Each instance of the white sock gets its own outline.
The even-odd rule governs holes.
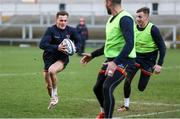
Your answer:
[[[55,96],[59,95],[58,94],[57,91],[57,87],[53,89],[54,95]]]
[[[53,89],[51,89],[51,97],[55,96],[54,95]]]
[[[104,108],[100,107],[100,111],[104,113]]]
[[[58,95],[57,92],[57,88],[53,88],[52,91],[51,97],[54,97]]]
[[[124,98],[124,105],[125,107],[129,107],[129,100],[131,99],[127,98]]]

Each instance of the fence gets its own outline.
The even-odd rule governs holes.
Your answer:
[[[46,29],[49,25],[35,25],[29,24],[27,25],[23,24],[13,25],[9,25],[5,24],[7,25],[0,25],[0,44],[13,45],[25,43],[23,44],[34,44],[38,45],[40,40]],[[170,47],[175,48],[180,44],[180,34],[178,29],[180,29],[180,25],[159,25],[160,30],[163,37],[163,38]],[[104,43],[104,42],[105,41],[100,39],[105,39],[104,31],[105,27],[104,25],[100,25],[96,26],[88,26],[90,30],[90,40],[86,43],[91,44],[94,46],[100,45]],[[99,35],[101,36],[96,36]]]

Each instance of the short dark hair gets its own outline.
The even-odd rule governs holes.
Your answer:
[[[59,11],[58,13],[57,11],[56,18],[60,17],[58,16],[60,15],[65,16],[63,15],[69,16],[68,12],[64,11]]]
[[[147,7],[143,7],[139,9],[135,12],[137,13],[142,12],[148,15],[149,15],[150,11],[151,10]]]

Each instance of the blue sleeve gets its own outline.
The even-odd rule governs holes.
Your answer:
[[[134,47],[134,23],[132,18],[127,16],[123,16],[125,17],[122,17],[119,23],[120,27],[122,31],[123,37],[124,35],[125,43],[125,44],[122,50],[119,55],[115,58],[114,62],[117,64],[118,64],[126,58],[128,58],[128,56]]]
[[[156,64],[161,65],[163,64],[163,62],[165,55],[166,51],[166,47],[163,39],[158,28],[154,25],[153,24],[151,31],[151,35],[157,46],[159,51],[159,56],[158,63]]]
[[[101,48],[97,49],[91,53],[92,57],[92,58],[100,56],[104,54],[104,46],[105,46],[104,44]]]
[[[52,52],[56,50],[57,52],[58,48],[58,45],[55,45],[51,44],[52,38],[52,33],[50,28],[48,28],[42,38],[39,45],[40,48],[46,51]]]

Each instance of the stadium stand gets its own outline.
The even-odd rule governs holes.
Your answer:
[[[87,24],[89,28],[90,36],[90,40],[87,42],[97,42],[102,43],[101,39],[105,39],[105,23],[108,17],[105,10],[104,5],[104,0],[55,0],[51,1],[47,0],[0,0],[0,41],[9,41],[8,44],[12,44],[16,41],[33,42],[37,43],[41,37],[43,32],[49,25],[54,23],[55,18],[54,14],[62,8],[66,10],[70,13],[69,23],[74,27],[78,22],[80,17],[83,16],[86,20]],[[152,22],[158,25],[160,25],[161,31],[165,40],[171,43],[173,47],[176,47],[176,44],[179,44],[179,36],[180,24],[179,26],[180,20],[180,1],[176,0],[170,0],[172,1],[164,0],[155,0],[157,1],[151,0],[145,1],[139,0],[133,1],[135,0],[124,0],[123,3],[127,10],[134,14],[139,7],[146,6],[150,8],[152,12],[151,19]],[[157,5],[155,9],[154,5]]]

